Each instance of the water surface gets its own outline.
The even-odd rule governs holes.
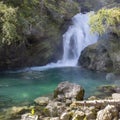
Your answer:
[[[86,98],[90,96],[95,94],[96,90],[97,87],[101,85],[109,85],[116,84],[120,83],[120,81],[112,80],[106,80],[106,74],[104,73],[100,73],[87,70],[79,68],[79,67],[67,67],[65,68],[57,68],[41,71],[30,70],[28,71],[12,73],[1,73],[0,76],[0,107],[10,106],[12,105],[27,104],[31,102],[33,102],[34,99],[40,96],[51,96],[54,90],[60,82],[67,81],[71,81],[69,82],[80,84],[85,90],[85,96]]]

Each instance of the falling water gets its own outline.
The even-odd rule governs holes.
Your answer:
[[[33,70],[41,70],[57,67],[72,66],[76,66],[80,55],[82,50],[89,45],[95,43],[98,39],[98,35],[95,33],[91,33],[89,23],[89,18],[90,14],[93,14],[93,12],[90,12],[85,14],[79,13],[72,18],[72,25],[70,25],[68,29],[64,35],[63,36],[63,45],[64,51],[63,56],[61,60],[57,60],[59,61],[56,63],[52,63],[45,65],[47,66],[37,67],[32,67]]]
[[[89,14],[91,14],[94,12],[89,12],[91,13],[83,14],[80,13],[76,15],[72,18],[73,25],[70,26],[67,31],[63,36],[63,42],[64,52],[62,60],[63,64],[71,65],[74,66],[76,65],[82,50],[87,46],[96,42],[98,38],[98,35],[96,34],[94,34],[90,32],[89,21]]]

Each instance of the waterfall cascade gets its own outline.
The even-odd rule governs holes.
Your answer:
[[[88,12],[90,13],[83,14],[79,13],[72,18],[72,25],[70,25],[68,29],[64,35],[63,36],[63,45],[64,51],[63,55],[62,60],[60,60],[56,63],[52,63],[45,65],[47,66],[37,67],[32,67],[33,71],[34,69],[37,70],[41,70],[57,67],[72,66],[76,66],[80,55],[82,50],[87,46],[94,43],[98,40],[98,36],[95,32],[94,34],[90,32],[89,21],[89,15],[94,13],[92,12]]]
[[[76,15],[72,18],[73,25],[70,26],[67,31],[63,36],[63,42],[64,52],[62,60],[62,63],[68,65],[68,66],[70,65],[74,66],[77,65],[77,62],[82,50],[87,46],[96,42],[98,38],[98,35],[96,34],[94,34],[90,32],[89,21],[89,15],[93,13],[94,12],[89,12],[91,13],[82,14],[80,13]]]

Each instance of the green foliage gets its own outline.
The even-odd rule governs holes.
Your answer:
[[[120,29],[117,27],[120,26],[120,8],[116,8],[106,9],[104,8],[100,10],[95,14],[91,16],[91,18],[90,23],[92,32],[99,32],[97,33],[102,34],[108,30],[113,32],[117,34],[119,37],[120,33]]]
[[[16,15],[17,11],[17,8],[8,7],[4,4],[0,2],[0,27],[1,35],[0,33],[1,39],[1,43],[10,44],[15,40],[18,40],[19,39],[19,35],[18,35],[16,30],[17,22],[17,13]]]
[[[49,0],[44,0],[44,4],[46,8],[50,11],[52,11],[61,17],[63,17],[67,15],[68,13],[69,15],[72,9],[72,12],[74,12],[78,11],[78,4],[75,2],[71,1],[67,0],[69,1],[59,0],[51,0],[47,1]]]
[[[61,23],[62,25],[65,16],[69,15],[71,14],[70,9],[72,12],[72,16],[74,10],[76,14],[76,12],[78,7],[76,3],[72,1],[66,0],[68,1],[60,0],[0,0],[3,2],[0,2],[0,42],[3,44],[7,44],[9,45],[16,42],[17,41],[21,42],[22,41],[26,41],[26,36],[30,34],[31,34],[31,30],[34,28],[41,32],[39,33],[43,35],[45,34],[46,36],[46,30],[48,30],[47,34],[48,36],[48,37],[52,35],[53,37],[53,33],[50,33],[49,29],[51,26],[52,23],[53,25],[51,29],[58,29],[55,31],[58,31]],[[59,27],[58,25],[59,23]]]

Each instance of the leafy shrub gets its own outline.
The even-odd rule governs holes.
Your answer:
[[[96,14],[92,15],[90,21],[91,31],[94,32],[98,32],[99,34],[103,34],[103,33],[108,31],[108,30],[112,32],[117,34],[119,37],[120,33],[120,28],[119,30],[120,24],[120,8],[114,8],[108,9],[102,8],[104,9],[99,10]]]

